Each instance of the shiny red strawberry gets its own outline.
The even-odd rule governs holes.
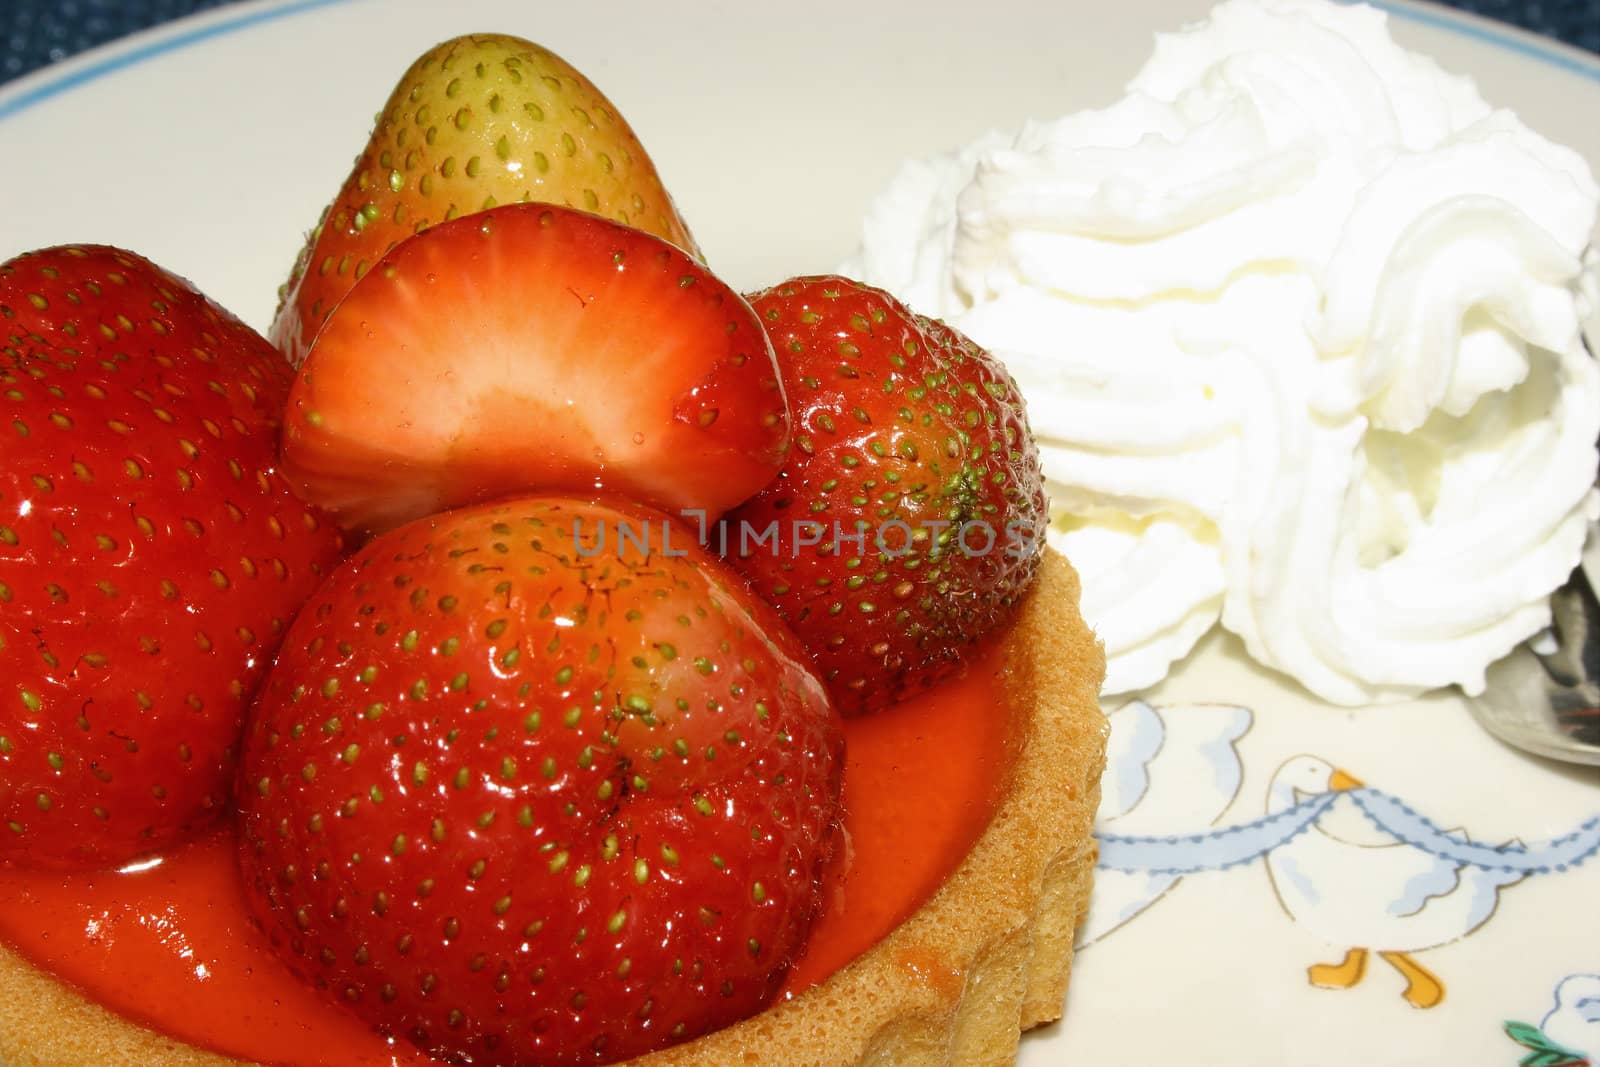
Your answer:
[[[63,247],[32,253],[0,265],[0,689],[0,860],[52,866],[117,863],[172,840],[226,808],[243,711],[298,606],[340,554],[337,531],[294,498],[275,470],[278,423],[292,374],[268,342],[173,276],[133,254],[102,247]]]
[[[780,477],[729,517],[726,548],[763,597],[776,606],[811,650],[836,701],[847,716],[884,706],[952,674],[970,646],[1008,619],[1036,571],[1047,512],[1038,454],[1027,424],[1022,396],[1001,363],[957,331],[911,312],[888,294],[838,276],[794,278],[750,298],[773,341],[793,410],[795,445]]]
[[[292,628],[247,729],[240,781],[242,867],[254,913],[293,967],[374,1024],[449,1059],[478,1064],[580,1064],[620,1060],[719,1028],[766,1005],[802,942],[818,903],[818,872],[830,837],[842,769],[839,721],[798,645],[773,613],[681,527],[644,508],[529,497],[425,518],[372,541],[321,587]]]
[[[521,491],[612,492],[671,510],[698,509],[717,516],[759,490],[779,470],[789,442],[787,409],[769,343],[746,302],[685,253],[657,238],[587,213],[541,204],[518,203],[438,225],[400,244],[352,290],[319,335],[294,386],[284,442],[285,472],[308,499],[327,508],[349,529],[373,533],[435,511]]]

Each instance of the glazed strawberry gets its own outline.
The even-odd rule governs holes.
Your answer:
[[[436,511],[518,491],[614,492],[670,510],[699,509],[716,516],[752,495],[777,474],[789,441],[787,409],[768,339],[744,299],[675,247],[642,232],[571,209],[529,204],[504,206],[430,229],[394,249],[351,293],[321,333],[293,388],[284,441],[285,472],[306,498],[328,509],[346,528],[376,532]]]
[[[587,78],[556,55],[529,41],[503,35],[471,35],[444,42],[423,55],[401,78],[347,180],[307,241],[283,294],[271,335],[297,365],[340,298],[398,242],[433,225],[498,204],[532,201],[560,204],[596,213],[660,236],[699,257],[697,248],[642,145],[612,103]]]
[[[1003,365],[959,332],[913,313],[888,294],[839,276],[794,278],[750,298],[772,338],[793,410],[795,446],[780,477],[728,518],[725,547],[761,594],[779,609],[814,655],[836,701],[846,715],[885,706],[952,674],[970,646],[1008,619],[1036,571],[1047,512],[1037,449],[1027,425],[1022,397]]]
[[[114,864],[170,841],[225,809],[244,709],[294,612],[340,552],[337,531],[294,498],[275,469],[277,431],[292,372],[269,343],[178,279],[138,256],[108,248],[66,247],[31,253],[0,265],[0,639],[0,860],[56,866]]]
[[[242,867],[255,914],[294,968],[382,1029],[455,1061],[483,1064],[597,1064],[630,1057],[725,1025],[766,1005],[810,926],[840,783],[842,734],[824,689],[780,619],[683,529],[638,506],[529,497],[425,518],[370,542],[320,589],[292,628],[247,729],[240,781]]]

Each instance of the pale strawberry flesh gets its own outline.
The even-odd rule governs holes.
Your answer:
[[[779,470],[790,440],[786,402],[766,336],[744,300],[689,257],[663,241],[589,214],[543,205],[511,205],[438,226],[398,246],[346,298],[318,337],[293,389],[284,442],[285,471],[300,490],[351,529],[374,533],[431,512],[520,491],[611,492],[670,510],[702,510],[713,518],[757,492]]]

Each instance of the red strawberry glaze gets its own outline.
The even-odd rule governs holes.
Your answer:
[[[991,649],[954,678],[917,697],[867,715],[843,720],[847,746],[842,802],[847,844],[827,876],[823,913],[814,926],[804,956],[788,975],[784,995],[793,995],[831,976],[899,925],[936,892],[984,832],[1002,796],[1020,739],[1019,722],[1000,693],[1001,654]]]
[[[278,1063],[340,1067],[395,1067],[433,1062],[403,1041],[391,1046],[356,1018],[329,1005],[285,969],[246,917],[231,831],[223,830],[120,873],[62,875],[0,868],[0,941],[113,1010],[180,1040],[241,1058]],[[784,995],[793,995],[833,974],[905,919],[934,893],[983,832],[1002,792],[1017,736],[999,692],[1000,655],[991,650],[962,675],[913,700],[845,724],[848,748],[843,804],[848,846],[828,873],[827,910],[812,934],[805,957],[790,974]]]

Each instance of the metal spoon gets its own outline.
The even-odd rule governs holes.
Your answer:
[[[1552,626],[1548,632],[1525,644],[1489,669],[1485,692],[1467,701],[1479,723],[1506,743],[1536,754],[1565,761],[1600,766],[1600,601],[1596,598],[1595,581],[1600,572],[1600,551],[1592,551],[1552,599]]]
[[[1552,596],[1552,626],[1489,669],[1484,693],[1467,701],[1479,723],[1503,741],[1535,754],[1571,762],[1600,766],[1600,602],[1595,593],[1600,584],[1600,529],[1592,528],[1581,562],[1566,584]],[[1600,251],[1591,248],[1579,289],[1590,313],[1582,334],[1591,356],[1596,356],[1600,338]]]

